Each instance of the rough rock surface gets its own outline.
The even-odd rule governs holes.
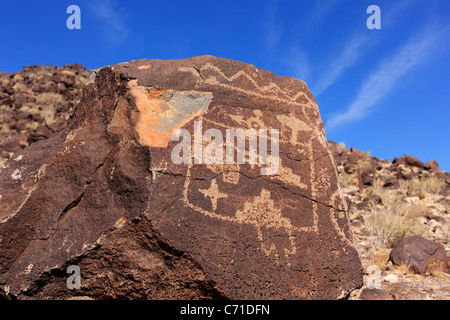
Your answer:
[[[447,272],[450,265],[450,261],[446,253],[444,246],[419,236],[412,236],[401,241],[393,248],[390,255],[390,259],[394,265],[407,265],[412,272],[419,274],[424,274],[439,270]]]
[[[347,297],[351,291],[363,284],[361,263],[354,247],[347,215],[347,205],[339,185],[335,163],[328,148],[317,104],[303,81],[279,76],[241,62],[205,56],[176,61],[142,60],[105,67],[97,71],[85,87],[82,100],[64,130],[47,140],[39,141],[17,153],[0,168],[0,291],[4,297],[21,299],[87,297],[95,298],[168,299],[331,299]],[[226,129],[279,130],[279,166],[274,175],[262,175],[261,164],[175,164],[170,154],[179,141],[170,141],[173,130],[182,128],[193,134],[201,119],[202,132],[214,128],[225,134]],[[66,286],[66,268],[71,265],[80,266],[82,276],[81,290],[69,291]],[[193,150],[206,150],[208,143],[199,144],[192,138]],[[272,143],[278,139],[271,137],[268,149],[274,150]]]
[[[86,72],[82,65],[74,64],[61,67],[51,66],[25,66],[22,70],[15,73],[8,74],[4,72],[0,73],[0,166],[16,152],[39,140],[44,140],[63,129],[75,106],[81,98],[83,87],[89,77],[90,72]]]

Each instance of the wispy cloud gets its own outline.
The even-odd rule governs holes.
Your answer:
[[[301,49],[297,46],[293,46],[291,49],[286,52],[282,59],[282,61],[289,70],[288,74],[293,77],[307,81],[310,73],[310,68],[308,56],[307,52]]]
[[[117,6],[117,2],[113,0],[97,0],[95,1],[90,1],[89,6],[91,10],[94,14],[97,19],[101,22],[102,26],[102,30],[104,38],[108,43],[115,45],[120,44],[128,38],[130,31],[128,27],[125,23],[125,13]]]
[[[382,28],[388,28],[394,25],[398,21],[400,17],[405,16],[405,12],[414,7],[415,3],[419,0],[401,0],[390,3],[387,9],[382,8]]]
[[[317,24],[339,4],[340,0],[314,0],[314,4],[312,10],[309,12],[310,18],[308,25]]]
[[[278,4],[279,0],[270,0],[266,6],[267,15],[266,24],[265,50],[269,51],[273,51],[278,44],[281,38],[282,32],[281,23],[277,20],[278,12]]]
[[[317,96],[321,94],[326,91],[329,87],[339,79],[346,70],[354,65],[362,54],[364,50],[363,49],[367,47],[370,38],[366,36],[358,35],[354,35],[346,44],[341,52],[337,56],[335,59],[328,63],[329,68],[325,69],[319,79],[317,83],[313,88],[313,93]]]
[[[359,91],[353,102],[345,112],[336,115],[327,121],[326,125],[327,131],[348,122],[363,119],[378,105],[380,101],[388,95],[394,88],[399,79],[408,73],[416,66],[425,60],[442,40],[443,30],[435,27],[430,27],[425,30],[405,44],[395,53],[390,57],[382,62],[374,73],[369,76]]]
[[[336,57],[327,63],[328,67],[321,73],[319,79],[313,88],[313,93],[317,96],[323,93],[332,85],[341,78],[342,75],[350,68],[355,65],[368,49],[370,47],[377,44],[379,37],[368,36],[361,33],[357,33],[347,41],[341,51],[336,56]],[[395,23],[402,17],[402,12],[408,9],[416,0],[401,0],[393,3],[387,8],[385,13],[383,8],[383,17],[382,22],[383,28],[392,26]],[[329,2],[323,3],[320,1],[316,2],[315,9],[313,10],[315,18],[318,19],[330,11],[338,4],[338,0],[334,0]]]

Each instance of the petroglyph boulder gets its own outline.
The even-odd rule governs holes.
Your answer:
[[[115,298],[126,299],[329,299],[344,298],[363,283],[361,263],[354,247],[346,213],[347,206],[338,182],[335,163],[327,147],[324,129],[316,102],[303,81],[287,77],[280,77],[251,65],[226,59],[205,56],[176,61],[142,60],[104,67],[93,74],[66,128],[50,139],[37,142],[14,155],[0,170],[0,296],[20,299],[89,297],[96,299]],[[73,264],[81,269],[81,289],[68,290],[66,269]]]

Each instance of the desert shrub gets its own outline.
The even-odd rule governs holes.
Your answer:
[[[26,112],[33,114],[39,114],[40,112],[39,107],[37,105],[33,104],[24,104],[21,108],[20,110]]]
[[[63,97],[61,94],[49,92],[45,92],[40,94],[37,96],[37,102],[41,104],[54,106],[57,104],[62,102],[63,101]]]
[[[344,171],[343,171],[339,173],[339,179],[343,187],[345,188],[356,183],[354,176],[352,174],[348,174]]]
[[[444,180],[433,176],[431,177],[430,177],[421,181],[422,185],[423,184],[426,191],[427,192],[431,194],[437,194],[442,190],[445,188],[446,184]]]
[[[15,82],[23,82],[24,80],[24,78],[20,75],[19,74],[15,74],[13,78]]]
[[[49,77],[53,76],[52,72],[48,71],[45,69],[38,69],[35,71],[35,75],[36,74],[38,79],[42,79],[44,77]]]
[[[5,125],[11,121],[12,117],[11,107],[6,105],[0,105],[0,125],[1,130],[0,131],[5,131],[7,126]]]
[[[347,150],[347,148],[344,142],[341,142],[337,144],[337,149],[341,152],[346,152]]]
[[[373,207],[370,213],[365,218],[365,229],[364,231],[368,237],[371,245],[375,248],[389,248],[396,244],[399,241],[407,237],[414,235],[420,235],[426,237],[429,232],[428,227],[424,225],[412,218],[412,214],[408,210],[408,206],[399,199],[390,202],[381,208]]]
[[[369,196],[372,195],[377,195],[381,197],[384,203],[390,200],[390,191],[383,187],[384,183],[383,180],[379,179],[380,178],[375,178],[372,183],[372,185],[367,188],[367,192]]]
[[[425,216],[429,211],[428,207],[426,205],[419,201],[420,202],[408,203],[404,203],[398,210],[398,214],[403,215],[407,215],[409,219],[416,218],[421,216]]]
[[[72,71],[68,70],[62,70],[61,73],[62,74],[72,77],[76,77],[76,73]]]
[[[435,177],[431,177],[423,179],[419,179],[416,177],[410,180],[400,180],[400,188],[404,193],[405,195],[410,196],[416,196],[420,198],[420,199],[424,199],[428,194],[438,194],[445,186],[445,181],[441,179]]]
[[[83,87],[85,86],[88,81],[89,77],[89,75],[81,74],[83,75],[79,75],[81,76],[75,78],[75,83],[80,86]]]
[[[385,248],[377,248],[370,257],[371,264],[377,265],[381,270],[386,270],[387,265],[389,260],[390,250]]]
[[[40,112],[40,115],[43,117],[44,121],[47,125],[51,125],[53,122],[55,118],[55,113],[56,111],[54,105],[50,105],[48,104],[44,106]]]
[[[444,199],[444,200],[440,202],[445,208],[447,213],[450,213],[450,199],[448,198]]]

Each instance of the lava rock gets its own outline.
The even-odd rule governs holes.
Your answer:
[[[390,254],[390,261],[392,261],[394,265],[408,265],[410,270],[415,273],[424,275],[424,274],[438,270],[447,271],[449,267],[449,259],[446,253],[445,249],[442,245],[426,239],[420,236],[411,236],[399,242],[392,250]]]
[[[102,299],[335,299],[347,297],[351,291],[362,286],[362,266],[355,248],[335,165],[328,148],[317,104],[303,81],[287,77],[280,77],[251,65],[226,59],[205,56],[182,60],[140,60],[101,68],[84,89],[83,98],[62,131],[46,140],[36,142],[19,152],[0,169],[0,236],[2,248],[0,259],[0,293],[14,299],[69,298],[79,296]],[[279,156],[270,157],[271,168],[266,164],[198,163],[187,160],[179,164],[172,160],[180,142],[170,138],[176,129],[194,136],[194,154],[206,146],[195,141],[196,133],[215,128],[225,136],[226,130],[267,130],[271,152],[279,145]],[[82,274],[81,290],[69,290],[61,279],[70,265],[78,265]],[[271,133],[279,129],[279,139]]]

